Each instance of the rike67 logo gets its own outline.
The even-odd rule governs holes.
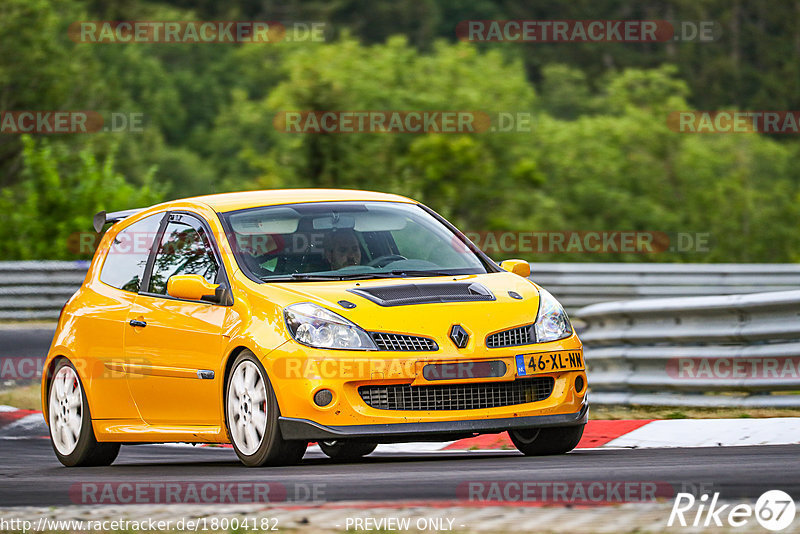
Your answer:
[[[795,517],[796,509],[795,503],[791,496],[780,490],[771,490],[762,494],[758,499],[755,506],[745,503],[734,504],[730,503],[720,504],[719,499],[720,493],[716,492],[710,499],[708,494],[703,494],[698,498],[689,493],[677,493],[667,524],[668,528],[674,525],[698,527],[721,527],[726,524],[732,527],[742,527],[748,524],[753,517],[762,527],[771,531],[780,531],[791,525]]]

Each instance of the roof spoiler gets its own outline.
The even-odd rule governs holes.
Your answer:
[[[132,209],[108,213],[101,211],[96,214],[93,219],[93,228],[99,233],[107,223],[113,223],[117,222],[142,211],[145,208],[139,208],[137,209]]]

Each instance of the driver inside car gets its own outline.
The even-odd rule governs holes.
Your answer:
[[[330,270],[337,270],[348,266],[361,265],[362,254],[358,239],[354,231],[350,230],[335,230],[326,234],[323,244],[325,258],[330,265]]]

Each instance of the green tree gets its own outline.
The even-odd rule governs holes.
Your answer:
[[[67,38],[67,28],[70,22],[87,17],[79,4],[71,0],[52,2],[48,0],[4,0],[0,5],[0,111],[26,110],[95,109],[90,104],[102,88],[101,72],[89,49],[77,46]],[[11,135],[0,135],[0,186],[7,186],[18,181],[22,146],[18,137]]]
[[[154,168],[142,181],[143,186],[135,187],[116,171],[113,153],[98,160],[90,144],[76,153],[70,153],[64,144],[43,140],[37,141],[27,135],[20,138],[23,146],[21,182],[17,187],[3,190],[0,196],[0,224],[4,229],[0,242],[0,259],[5,260],[41,259],[78,259],[87,257],[87,253],[80,248],[87,240],[86,232],[92,232],[92,217],[97,212],[149,206],[161,200],[165,191],[153,181]]]

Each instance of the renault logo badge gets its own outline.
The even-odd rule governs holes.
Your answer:
[[[469,339],[469,335],[465,329],[460,325],[456,324],[451,327],[450,331],[449,336],[457,348],[464,348],[467,346]]]

